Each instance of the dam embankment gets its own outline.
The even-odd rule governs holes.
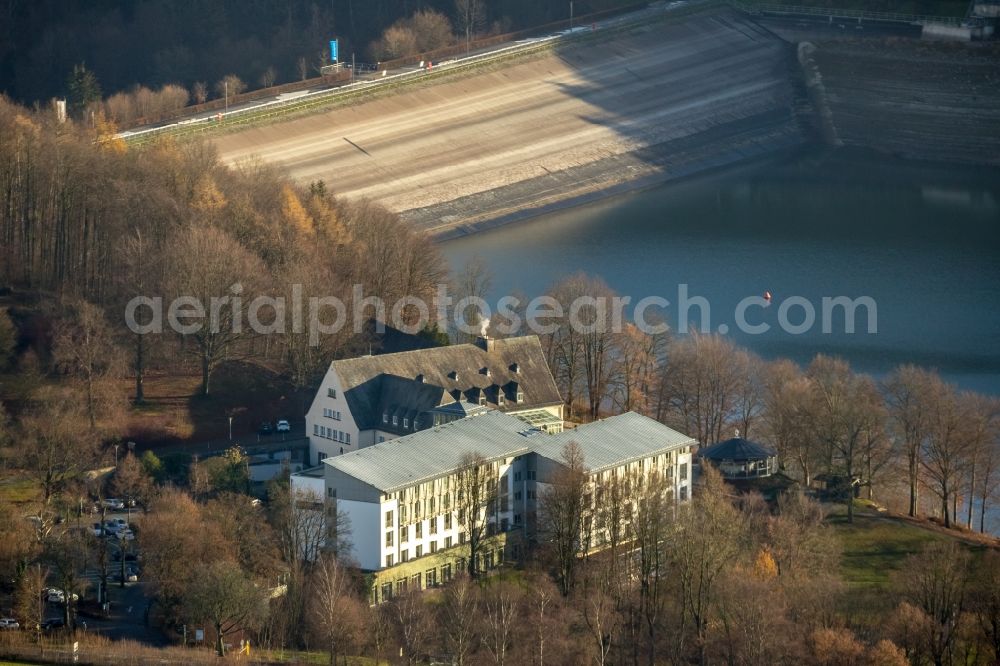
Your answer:
[[[214,140],[226,162],[255,157],[281,164],[299,181],[324,180],[338,195],[376,200],[436,237],[448,238],[627,190],[651,185],[816,144],[862,146],[909,158],[995,165],[1000,154],[1000,91],[995,50],[984,46],[930,44],[899,38],[818,39],[805,49],[736,11],[724,10],[635,27],[605,40],[570,43],[544,55],[461,78],[448,79],[356,105],[219,137]]]

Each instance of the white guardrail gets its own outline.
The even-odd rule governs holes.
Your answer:
[[[294,98],[277,99],[241,107],[225,112],[217,112],[150,128],[122,131],[115,137],[128,141],[143,140],[162,133],[197,132],[239,124],[245,116],[245,122],[271,115],[298,110],[320,105],[340,97],[346,97],[359,92],[392,84],[420,76],[469,67],[517,54],[525,54],[535,50],[540,50],[557,41],[592,33],[592,26],[564,30],[550,35],[520,40],[512,45],[482,53],[435,63],[430,70],[420,67],[390,75],[384,69],[382,75],[331,88],[290,93]],[[602,21],[594,25],[604,29],[640,22],[652,15],[704,3],[681,1],[658,4],[628,15]]]

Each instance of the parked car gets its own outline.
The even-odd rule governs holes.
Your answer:
[[[270,435],[273,431],[272,425],[269,421],[265,421],[260,424],[259,430],[259,434],[264,435]]]
[[[104,536],[105,531],[101,523],[97,522],[92,524],[92,532],[94,536],[99,537]]]
[[[65,626],[65,621],[61,618],[52,618],[44,621],[41,625],[41,629],[44,631],[50,631],[62,628]]]
[[[20,628],[19,623],[15,619],[11,618],[0,618],[0,630],[15,630]]]
[[[133,571],[126,571],[125,576],[125,582],[138,582],[138,574]],[[122,576],[120,572],[115,574],[111,579],[115,582],[122,582]]]
[[[52,603],[65,603],[66,597],[64,590],[53,588],[45,588],[43,591],[43,597]],[[74,593],[72,596],[73,601],[79,601],[79,595]]]
[[[102,501],[102,505],[107,508],[113,510],[124,510],[125,504],[123,500],[114,498],[108,498],[103,500]]]
[[[276,426],[276,431],[280,433],[281,432],[290,432],[290,425],[289,421],[285,420],[278,420]]]

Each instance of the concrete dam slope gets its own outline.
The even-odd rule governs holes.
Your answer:
[[[321,179],[340,196],[369,198],[401,213],[415,225],[445,237],[624,188],[677,177],[803,144],[805,140],[796,116],[796,49],[735,12],[696,15],[679,22],[641,26],[607,40],[566,46],[540,57],[463,78],[451,79],[329,112],[215,138],[223,159],[231,163],[255,156],[283,165],[295,179],[305,182]]]
[[[992,44],[974,46],[910,40],[836,40],[817,43],[813,56],[820,71],[833,124],[843,144],[867,147],[907,158],[946,162],[1000,165],[1000,49]]]

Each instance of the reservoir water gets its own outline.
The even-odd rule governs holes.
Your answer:
[[[919,164],[871,154],[840,151],[834,154],[813,153],[743,167],[550,214],[444,243],[443,250],[454,270],[476,255],[486,262],[492,273],[491,303],[506,294],[539,295],[558,279],[579,271],[602,277],[616,292],[635,301],[648,296],[662,296],[673,304],[664,310],[671,325],[677,328],[679,288],[708,302],[710,331],[725,330],[738,343],[766,358],[788,357],[805,365],[817,352],[846,358],[856,370],[880,376],[903,362],[935,368],[947,379],[969,389],[1000,395],[1000,170]],[[876,306],[877,332],[869,333],[864,309],[859,309],[854,334],[846,333],[843,315],[830,317],[831,332],[822,331],[822,300],[842,296],[872,298]],[[818,321],[803,334],[782,330],[778,315],[781,304],[792,298],[809,301]],[[772,307],[750,307],[745,318],[749,324],[769,324],[767,333],[753,334],[739,330],[735,313],[742,298],[772,293]],[[800,325],[806,312],[801,304],[787,309],[787,321]],[[689,324],[701,325],[700,309],[691,307]]]

